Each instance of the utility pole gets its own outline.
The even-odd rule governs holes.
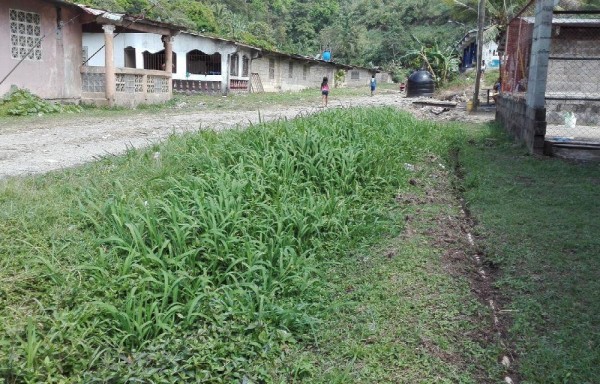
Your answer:
[[[476,111],[478,107],[479,103],[479,94],[481,79],[481,68],[483,48],[483,35],[485,20],[485,0],[479,0],[478,11],[478,19],[477,46],[477,60],[475,88],[474,92],[473,101],[473,110]]]

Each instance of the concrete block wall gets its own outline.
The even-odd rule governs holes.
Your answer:
[[[392,76],[387,72],[381,72],[376,74],[376,79],[378,83],[378,84],[389,83],[393,83]]]
[[[524,98],[511,96],[504,94],[497,97],[496,110],[496,121],[502,125],[504,129],[518,140],[526,144],[530,152],[539,154],[543,153],[544,145],[544,139],[546,131],[546,110],[543,108],[532,108],[527,106]]]
[[[279,58],[275,56],[264,56],[257,59],[252,60],[251,69],[251,73],[258,73],[260,77],[263,88],[265,92],[277,92],[281,90],[280,80],[281,76],[281,67],[279,62]],[[270,78],[269,70],[270,66],[270,59],[275,60],[275,66],[274,77]]]
[[[345,81],[345,85],[349,87],[353,87],[368,86],[370,82],[370,79],[373,73],[367,69],[359,68],[354,68],[346,71]],[[352,78],[352,72],[358,72],[358,78]]]

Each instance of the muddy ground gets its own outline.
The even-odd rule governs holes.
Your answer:
[[[122,115],[112,113],[108,116],[92,116],[84,114],[72,114],[49,118],[3,120],[0,124],[0,179],[10,177],[42,173],[89,162],[103,156],[119,154],[132,147],[139,148],[159,142],[170,135],[203,129],[221,130],[238,126],[245,126],[263,121],[270,121],[284,118],[289,119],[308,114],[323,112],[317,97],[314,103],[300,106],[272,105],[260,110],[213,111],[189,106],[176,107],[159,112],[138,112],[124,111]],[[430,101],[434,99],[421,99],[407,98],[397,92],[389,92],[372,96],[340,98],[331,97],[328,109],[361,106],[390,106],[413,113],[417,118],[445,121],[457,121],[478,123],[493,120],[493,113],[466,114],[464,107],[451,108],[417,105],[414,101]]]

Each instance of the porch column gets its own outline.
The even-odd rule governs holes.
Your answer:
[[[105,43],[105,95],[110,107],[114,106],[115,102],[116,88],[116,80],[114,60],[114,39],[113,41],[115,25],[104,24],[102,27],[104,31]]]
[[[168,35],[163,35],[161,39],[163,43],[165,51],[165,71],[169,75],[168,84],[169,90],[169,94],[173,93],[172,92],[172,80],[173,58],[173,37]]]

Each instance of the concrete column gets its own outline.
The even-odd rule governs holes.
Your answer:
[[[105,92],[106,98],[110,107],[114,106],[115,102],[116,88],[116,80],[114,60],[114,33],[115,25],[102,25],[104,31],[105,43]]]
[[[531,54],[527,90],[527,106],[534,108],[543,108],[545,105],[545,96],[551,40],[553,11],[555,0],[537,0],[535,11],[535,23],[533,31]]]
[[[531,54],[527,85],[526,106],[526,119],[527,123],[525,133],[525,140],[530,150],[534,153],[542,153],[543,151],[547,124],[546,119],[545,98],[550,50],[550,46],[552,38],[552,27],[553,9],[557,0],[537,0],[535,10],[535,22],[533,30]]]
[[[169,88],[169,94],[172,94],[172,81],[173,59],[173,36],[163,35],[161,39],[163,43],[165,51],[165,71],[169,76],[168,86]]]

